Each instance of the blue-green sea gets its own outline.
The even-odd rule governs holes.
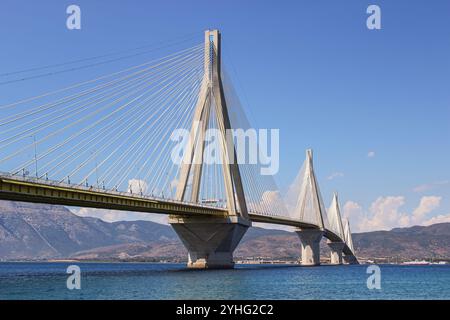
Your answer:
[[[412,266],[380,265],[381,277],[381,289],[367,289],[367,265],[351,266],[334,266],[304,267],[289,265],[237,265],[234,270],[210,270],[202,271],[188,270],[181,264],[126,263],[0,263],[0,299],[179,299],[400,299],[450,299],[450,265]],[[81,272],[80,281],[81,289],[68,290],[66,283],[68,276],[67,267],[72,264],[79,265]]]

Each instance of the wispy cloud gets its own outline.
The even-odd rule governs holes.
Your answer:
[[[332,180],[336,178],[343,177],[344,177],[344,173],[340,172],[335,172],[333,173],[327,177],[327,180]]]
[[[438,181],[430,183],[420,185],[413,188],[413,192],[419,193],[431,190],[444,185],[448,185],[450,182],[449,180],[445,180],[441,181]]]
[[[367,155],[368,158],[372,158],[375,157],[375,151],[369,151]]]
[[[69,208],[73,214],[83,217],[91,217],[98,218],[102,220],[107,222],[128,221],[134,221],[139,220],[150,221],[162,224],[168,224],[168,220],[166,215],[152,213],[134,212],[111,210],[106,209],[84,208]]]

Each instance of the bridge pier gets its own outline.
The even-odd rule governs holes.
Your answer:
[[[249,226],[251,226],[251,222],[235,216],[231,216],[226,218],[198,217],[193,218],[184,216],[170,215],[169,222],[185,246],[188,251],[188,260],[187,267],[195,269],[225,269],[234,267],[233,253]]]
[[[331,259],[330,264],[335,265],[341,265],[343,262],[343,250],[345,246],[345,242],[335,242],[327,241],[328,246],[330,247],[331,253]]]
[[[323,235],[323,231],[319,229],[297,229],[296,232],[300,239],[302,248],[301,257],[301,265],[307,266],[311,266],[320,265],[320,242]]]

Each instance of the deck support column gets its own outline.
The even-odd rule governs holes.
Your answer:
[[[296,232],[300,239],[302,248],[301,257],[301,265],[306,266],[313,266],[320,265],[320,242],[323,235],[323,231],[319,229],[297,229]]]
[[[187,267],[195,269],[225,269],[234,267],[233,253],[250,225],[250,221],[234,216],[223,218],[214,218],[210,217],[202,218],[195,218],[171,215],[169,218],[169,222],[181,240],[188,251],[188,260]]]
[[[343,261],[347,264],[359,264],[358,260],[357,259],[354,255],[346,255],[343,257]]]

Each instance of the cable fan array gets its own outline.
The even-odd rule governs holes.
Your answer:
[[[13,174],[58,181],[80,186],[85,186],[165,197],[170,197],[173,192],[173,182],[176,178],[178,167],[170,158],[172,148],[170,136],[175,129],[189,128],[198,93],[203,76],[204,60],[204,48],[202,44],[165,57],[56,91],[0,107],[0,166]]]
[[[0,170],[26,179],[68,184],[74,187],[85,187],[174,200],[180,172],[180,164],[173,160],[173,150],[180,142],[173,139],[172,134],[179,129],[191,129],[195,109],[204,77],[205,56],[204,43],[122,70],[9,104],[0,106]],[[221,142],[215,97],[210,95],[209,121],[206,126],[205,146],[197,204],[224,208],[228,205],[222,163]],[[249,212],[264,215],[286,215],[288,211],[272,176],[261,175],[262,164],[258,163],[239,163],[246,201]],[[252,130],[230,79],[222,68],[224,92],[232,129]],[[116,58],[87,65],[82,68],[123,58]],[[192,188],[192,172],[186,188]],[[53,67],[45,66],[35,71]],[[19,73],[35,70],[30,68]],[[248,145],[247,153],[252,151]],[[194,201],[188,198],[182,201]]]
[[[257,132],[255,128],[251,126],[232,83],[231,79],[227,72],[223,69],[222,76],[226,100],[232,129],[241,129],[245,132],[255,131],[257,142],[256,149],[247,146],[245,150],[245,154],[246,161],[239,163],[239,167],[242,178],[245,197],[249,212],[258,214],[276,216],[287,215],[287,210],[283,200],[280,194],[279,189],[274,179],[273,175],[262,175],[261,170],[263,167],[259,157],[260,143],[270,143],[270,140],[265,141],[261,140],[261,136]],[[250,161],[251,156],[250,152],[256,152],[258,158],[256,163]],[[273,153],[279,150],[272,150]]]

